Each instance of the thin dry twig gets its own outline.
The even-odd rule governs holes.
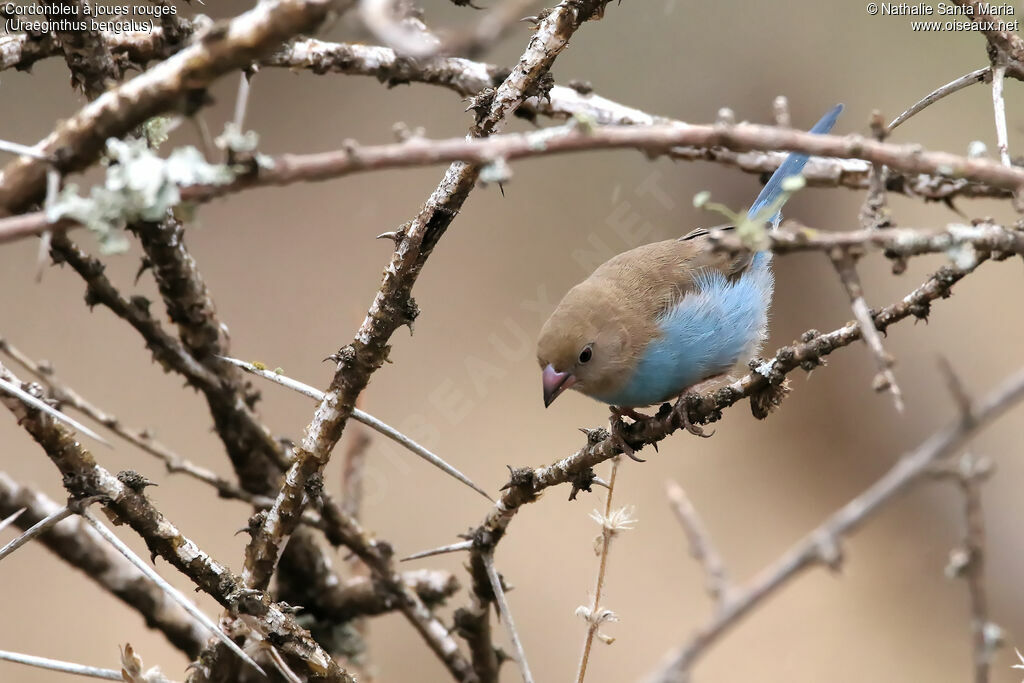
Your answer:
[[[608,482],[608,491],[605,503],[604,514],[594,516],[601,524],[600,546],[598,550],[599,564],[591,606],[577,610],[577,614],[582,614],[587,622],[587,628],[580,660],[578,666],[576,679],[577,683],[584,683],[594,638],[599,635],[599,630],[603,622],[615,619],[613,612],[601,606],[601,601],[610,550],[611,542],[620,529],[613,524],[612,501],[620,459],[615,457],[612,461],[611,471]]]
[[[0,659],[38,668],[65,673],[107,680],[124,681],[120,671],[118,671],[30,655],[6,651],[0,651]]]
[[[671,507],[684,531],[688,541],[691,555],[701,566],[706,576],[706,589],[718,608],[722,609],[729,600],[733,589],[721,557],[714,545],[696,509],[682,487],[674,481],[667,481],[666,486],[666,493]]]
[[[0,520],[0,532],[4,529],[14,523],[19,519],[22,514],[24,514],[27,508],[23,507],[18,509],[2,520]]]
[[[1011,226],[1003,226],[982,219],[971,224],[951,223],[942,229],[920,228],[896,228],[843,231],[820,230],[789,220],[778,229],[764,234],[764,249],[779,254],[813,251],[829,253],[837,249],[857,255],[870,250],[883,251],[886,257],[899,261],[907,257],[936,253],[949,255],[954,262],[969,262],[975,256],[986,253],[999,254],[1024,254],[1024,233]],[[739,236],[724,231],[712,229],[708,235],[713,248],[736,254],[751,251]]]
[[[890,132],[913,116],[942,99],[972,84],[989,80],[992,75],[992,67],[985,67],[968,73],[934,90],[902,113],[887,125],[887,130]]]
[[[851,307],[860,328],[864,340],[875,360],[878,372],[873,383],[875,391],[887,391],[891,393],[896,410],[901,413],[905,410],[901,391],[896,381],[892,368],[894,361],[893,357],[885,351],[880,334],[876,328],[869,308],[864,297],[863,291],[853,258],[847,250],[833,250],[830,254],[830,258],[851,301]]]
[[[495,568],[493,556],[488,554],[484,560],[484,564],[493,594],[498,607],[499,614],[506,627],[516,653],[516,659],[519,665],[524,683],[533,683],[533,678],[520,637],[514,623],[510,609],[508,605],[501,577]]]
[[[4,391],[20,399],[30,406],[45,413],[51,417],[70,426],[102,444],[112,448],[111,444],[88,427],[50,406],[42,400],[15,384],[0,378],[0,391]]]
[[[996,61],[992,69],[992,95],[998,151],[1001,163],[1006,166],[1013,166],[1009,152],[1008,136],[1004,93],[1004,84],[1007,67],[1006,55],[997,51]]]
[[[466,551],[472,548],[473,544],[473,540],[468,540],[436,548],[418,552],[405,557],[400,561],[409,561],[444,554],[456,552]]]
[[[901,457],[891,469],[862,493],[841,508],[761,572],[745,586],[733,592],[733,598],[693,635],[687,644],[670,654],[661,670],[649,679],[650,683],[675,683],[686,680],[693,665],[721,636],[764,599],[807,569],[822,564],[831,567],[840,566],[842,559],[840,544],[842,539],[857,529],[887,503],[929,474],[933,465],[957,452],[978,432],[1024,398],[1024,369],[1013,374],[982,399],[972,404],[970,413],[975,418],[969,422],[959,419],[937,431],[917,448]]]
[[[0,549],[0,560],[2,560],[19,548],[27,543],[34,538],[48,530],[74,513],[70,507],[66,506],[52,513],[42,520],[35,524],[19,536],[1,548]]]
[[[459,481],[476,491],[492,502],[494,501],[485,491],[470,480],[465,475],[432,452],[384,422],[358,408],[353,408],[351,417],[402,446]],[[249,362],[220,355],[219,358],[249,373],[269,380],[322,403],[325,399],[325,394],[311,386],[289,377],[282,372],[272,371]]]
[[[44,161],[52,161],[48,156],[39,151],[34,147],[29,146],[14,142],[5,140],[0,140],[0,152],[5,152],[21,156],[26,156],[38,159]]]

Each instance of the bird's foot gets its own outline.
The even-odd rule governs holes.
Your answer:
[[[652,419],[651,417],[638,412],[631,408],[622,408],[615,406],[610,406],[611,417],[610,420],[612,444],[630,458],[635,461],[640,462],[645,462],[647,461],[635,455],[635,449],[625,440],[625,433],[626,425],[622,418],[624,416],[629,417],[638,423]]]
[[[699,396],[696,392],[691,391],[681,395],[676,405],[676,409],[681,418],[682,425],[689,433],[702,438],[710,438],[715,433],[714,430],[707,432],[702,426],[693,424],[689,417],[688,402],[688,398],[692,396]]]

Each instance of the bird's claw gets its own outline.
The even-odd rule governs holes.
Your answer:
[[[709,438],[715,434],[714,430],[708,432],[700,425],[696,425],[692,423],[689,417],[689,413],[687,403],[687,395],[683,395],[680,399],[678,406],[678,412],[681,419],[682,425],[689,433],[702,438]]]
[[[612,406],[611,409],[612,416],[610,420],[612,445],[633,460],[637,462],[646,462],[646,460],[635,455],[635,450],[632,446],[628,444],[625,438],[625,430],[626,426],[622,418],[625,415],[637,421],[651,419],[629,408],[620,408]]]

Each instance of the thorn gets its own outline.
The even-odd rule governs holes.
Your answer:
[[[441,547],[415,553],[400,559],[400,562],[404,562],[442,554],[470,550],[473,545],[473,541],[467,540]]]

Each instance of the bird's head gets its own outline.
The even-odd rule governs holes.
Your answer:
[[[543,394],[546,408],[564,391],[571,388],[591,396],[607,395],[624,384],[634,364],[635,352],[632,347],[629,326],[625,325],[613,307],[595,306],[587,296],[586,288],[582,284],[570,291],[555,310],[542,328],[538,341],[537,358],[542,371]]]

